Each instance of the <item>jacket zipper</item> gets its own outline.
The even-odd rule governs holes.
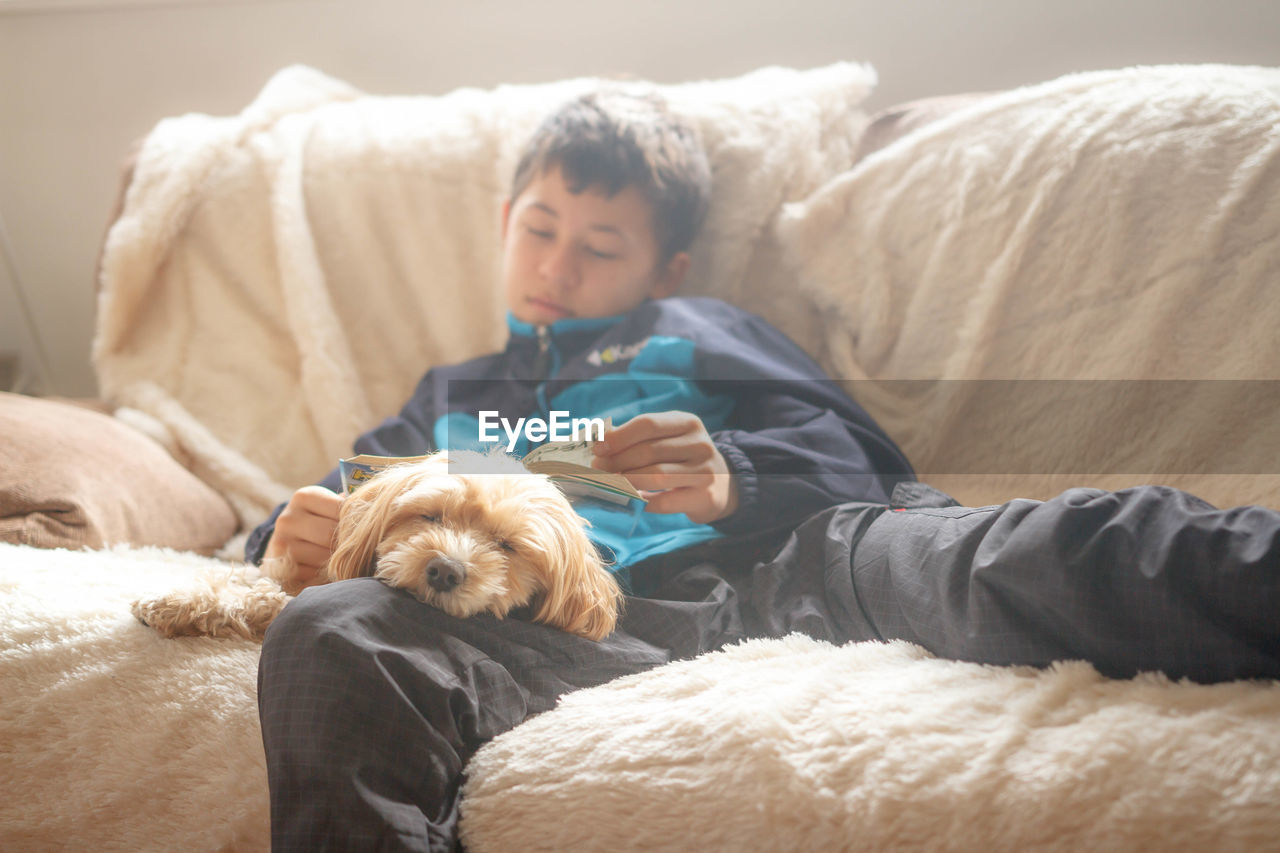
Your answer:
[[[535,328],[538,345],[538,351],[535,361],[534,368],[537,385],[536,390],[536,398],[540,413],[544,419],[549,418],[549,405],[546,396],[552,357],[551,346],[551,336],[548,327],[539,325]]]
[[[546,379],[550,365],[550,346],[551,342],[549,329],[545,326],[537,326],[535,330],[538,344],[538,352],[535,364],[535,376],[541,379]]]

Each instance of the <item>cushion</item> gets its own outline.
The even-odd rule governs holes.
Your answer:
[[[50,548],[97,548],[114,543],[148,544],[213,554],[235,531],[236,519],[225,499],[174,460],[155,440],[101,412],[62,402],[0,393],[0,541]]]
[[[189,115],[162,121],[142,144],[121,214],[108,233],[102,258],[94,361],[104,397],[160,420],[193,459],[194,470],[229,498],[250,525],[293,488],[320,478],[348,453],[353,437],[399,409],[426,368],[496,350],[506,338],[499,270],[499,213],[520,146],[539,120],[559,104],[605,81],[591,79],[457,91],[441,96],[374,96],[306,67],[280,71],[239,116]],[[763,69],[739,78],[655,87],[700,128],[711,159],[715,187],[706,227],[694,247],[687,294],[714,294],[764,312],[797,340],[811,340],[818,318],[807,303],[777,299],[777,246],[767,237],[781,204],[800,200],[852,163],[867,116],[858,108],[876,79],[868,66],[843,63],[811,70]]]
[[[825,309],[822,361],[901,445],[920,475],[968,504],[994,503],[1014,497],[1048,497],[1074,485],[1118,488],[1147,481],[1179,486],[1220,505],[1280,502],[1280,432],[1262,426],[1280,421],[1280,303],[1273,294],[1280,249],[1280,70],[1216,66],[1169,66],[1086,73],[983,98],[876,150],[780,217],[779,232],[797,288]]]
[[[1128,681],[1106,680],[1085,662],[1058,664],[1050,668],[995,667],[941,660],[908,643],[857,643],[840,647],[798,636],[755,641],[564,696],[556,707],[483,746],[468,764],[460,826],[464,846],[473,853],[508,850],[619,853],[672,849],[727,853],[746,850],[878,851],[887,850],[1248,850],[1274,847],[1280,823],[1274,806],[1280,796],[1280,683],[1238,682],[1206,687],[1147,674]]]

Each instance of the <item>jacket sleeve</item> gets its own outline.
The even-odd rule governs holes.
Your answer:
[[[353,454],[367,454],[383,456],[411,456],[425,454],[435,449],[432,435],[432,431],[441,403],[436,399],[439,387],[444,383],[435,382],[435,371],[429,371],[419,383],[410,399],[396,416],[388,418],[376,427],[358,437],[353,444]],[[279,516],[286,505],[282,503],[249,535],[245,548],[245,561],[255,564],[261,563]],[[341,489],[340,471],[336,466],[317,484],[336,493]]]
[[[913,471],[904,454],[863,408],[787,337],[759,318],[749,315],[731,332],[737,345],[706,354],[706,371],[719,378],[704,381],[711,391],[729,396],[734,404],[725,427],[711,435],[737,481],[740,505],[735,513],[715,526],[727,533],[741,533],[782,524],[791,524],[832,505],[855,501],[887,504],[896,482],[915,479]]]

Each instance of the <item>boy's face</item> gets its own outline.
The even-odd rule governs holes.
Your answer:
[[[590,188],[574,195],[557,167],[536,176],[516,199],[504,203],[502,223],[504,281],[509,311],[520,321],[540,326],[564,319],[605,317],[627,312],[648,299],[668,296],[677,289],[689,265],[688,255],[680,252],[665,264],[659,264],[659,249],[652,225],[652,207],[639,189],[630,185],[611,197]]]

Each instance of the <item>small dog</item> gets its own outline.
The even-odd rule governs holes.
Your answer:
[[[409,591],[424,602],[460,619],[484,612],[503,619],[512,609],[531,606],[534,620],[595,641],[607,636],[615,627],[622,598],[620,587],[585,534],[585,522],[546,476],[530,474],[516,460],[502,455],[465,454],[466,473],[450,473],[449,454],[441,451],[422,461],[385,469],[343,500],[335,550],[317,584],[370,575]],[[298,590],[282,588],[281,580],[290,574],[287,561],[265,561],[261,571],[249,565],[208,581],[206,587],[133,603],[134,616],[165,635],[261,638],[270,623]],[[462,468],[463,456],[455,453],[455,469]]]

